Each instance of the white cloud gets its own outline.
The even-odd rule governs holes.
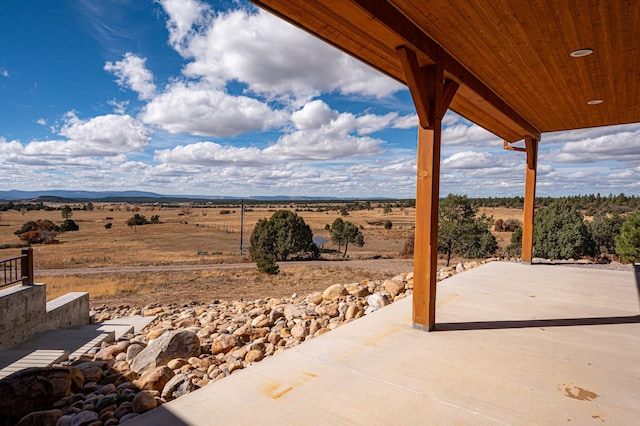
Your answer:
[[[640,162],[640,126],[637,126],[637,130],[633,131],[621,131],[614,133],[605,134],[594,138],[590,138],[567,142],[563,144],[559,150],[551,152],[545,156],[551,161],[562,163],[578,163],[582,164],[603,161],[632,162]]]
[[[43,118],[40,118],[36,120],[36,123],[40,125],[45,126],[47,125],[47,120]]]
[[[2,77],[7,77],[7,78],[9,77],[9,73],[6,69],[0,68],[0,75],[4,76]]]
[[[392,127],[398,129],[407,129],[416,128],[418,125],[418,119],[417,114],[413,114],[409,115],[401,116],[394,120]]]
[[[360,135],[371,131],[376,116],[369,114],[358,117],[350,113],[341,113],[330,109],[328,105],[322,101],[312,101],[291,115],[295,128],[289,133],[284,134],[273,144],[265,148],[225,146],[211,142],[203,142],[156,151],[156,160],[169,163],[208,165],[240,164],[245,165],[260,165],[296,161],[312,162],[319,161],[339,161],[353,157],[369,157],[382,153],[383,140]],[[378,116],[380,122],[389,125],[392,121],[386,116]],[[382,130],[378,124],[376,130]]]
[[[322,100],[314,100],[305,104],[304,107],[297,111],[293,112],[291,119],[295,126],[299,130],[304,130],[317,129],[329,123],[338,116],[338,112],[333,110]]]
[[[474,169],[492,166],[496,161],[496,157],[490,154],[483,152],[464,151],[452,155],[442,161],[442,167],[454,169]]]
[[[117,78],[116,82],[123,88],[128,88],[138,93],[139,99],[147,100],[152,98],[156,89],[153,80],[153,74],[145,67],[146,58],[142,58],[127,51],[123,60],[114,62],[107,62],[104,66],[105,70],[114,74]]]
[[[214,15],[210,9],[202,3],[191,1],[186,3],[187,7],[183,10],[181,1],[160,1],[170,18],[167,24],[170,34],[170,43],[182,56],[193,60],[183,69],[187,77],[202,78],[220,89],[229,81],[237,81],[247,84],[250,91],[272,98],[291,98],[305,100],[325,92],[337,91],[346,95],[353,94],[380,97],[385,97],[405,87],[350,57],[305,32],[262,10],[252,14],[246,10],[236,10]]]
[[[282,125],[287,117],[286,113],[272,110],[268,105],[256,99],[244,96],[232,96],[223,91],[210,88],[203,84],[176,82],[167,89],[165,93],[155,96],[146,106],[142,114],[142,118],[145,123],[154,124],[171,133],[188,133],[193,135],[223,137],[235,136],[245,132],[256,130],[267,130]]]
[[[142,123],[138,122],[129,116],[109,115],[95,117],[88,120],[80,120],[74,112],[66,113],[62,127],[58,131],[58,135],[68,138],[42,141],[36,140],[31,141],[25,145],[16,140],[7,142],[4,138],[0,138],[0,164],[15,164],[39,166],[58,165],[89,167],[95,167],[99,164],[110,163],[120,163],[126,160],[125,153],[140,152],[145,148],[151,139],[148,131]]]
[[[120,101],[120,102],[115,99],[107,100],[107,104],[112,106],[114,109],[114,113],[122,115],[124,115],[126,111],[126,107],[129,105],[129,101]]]

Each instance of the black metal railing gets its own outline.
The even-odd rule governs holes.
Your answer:
[[[0,282],[0,289],[18,283],[25,285],[31,285],[34,283],[33,252],[33,248],[24,248],[21,255],[14,257],[0,260],[0,276],[2,279]]]

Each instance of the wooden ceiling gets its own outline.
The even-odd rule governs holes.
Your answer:
[[[526,135],[537,137],[544,132],[640,122],[640,0],[569,0],[560,2],[546,0],[255,0],[257,5],[304,29],[399,81],[407,84],[396,49],[403,45],[416,53],[421,66],[443,63],[446,78],[456,81],[461,85],[450,107],[454,111],[510,142],[520,140]],[[593,54],[575,59],[570,52],[584,48],[593,49]],[[589,106],[588,101],[603,99],[601,104]]]

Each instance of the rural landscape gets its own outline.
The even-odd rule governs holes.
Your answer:
[[[45,220],[59,225],[70,219],[79,230],[53,233],[50,241],[33,244],[36,278],[47,285],[47,298],[52,299],[71,291],[90,291],[92,305],[119,305],[124,302],[141,306],[153,302],[171,301],[181,303],[222,299],[287,296],[294,293],[305,294],[322,289],[334,282],[356,282],[373,278],[384,278],[412,270],[412,240],[415,224],[414,200],[318,201],[239,201],[143,202],[47,201],[37,200],[33,202],[6,202],[0,205],[0,258],[10,257],[29,242],[21,241],[18,234],[24,224]],[[580,238],[572,236],[574,246],[562,251],[552,251],[539,257],[561,259],[581,257],[595,261],[608,262],[621,260],[615,249],[615,240],[626,217],[638,208],[639,199],[623,195],[572,197],[561,199],[577,218],[576,227],[584,222],[584,229],[572,229]],[[290,211],[301,217],[310,228],[314,237],[321,237],[319,257],[293,256],[280,263],[281,271],[277,274],[260,273],[250,253],[251,236],[257,221],[271,217],[278,210]],[[445,202],[440,214],[446,214],[448,201],[454,202],[453,213],[465,206],[475,219],[484,217],[482,224],[495,238],[495,245],[469,256],[464,247],[449,249],[449,263],[495,257],[516,260],[518,256],[518,242],[512,243],[514,233],[518,234],[522,216],[522,199],[472,199],[450,196]],[[363,245],[351,244],[346,249],[332,235],[331,226],[337,219],[354,224],[362,235]],[[439,264],[447,264],[447,251],[443,239]],[[448,218],[458,232],[466,232],[458,222],[461,218]],[[556,199],[538,199],[542,211]],[[451,235],[445,216],[440,234]],[[140,223],[131,220],[137,217]]]

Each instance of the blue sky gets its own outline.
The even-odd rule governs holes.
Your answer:
[[[417,119],[407,88],[244,1],[146,0],[24,0],[3,2],[0,12],[0,189],[36,190],[55,189],[92,190],[146,190],[164,194],[249,196],[268,195],[414,198]],[[538,195],[551,196],[593,193],[640,194],[640,124],[545,134],[540,147]],[[441,193],[467,194],[472,197],[523,195],[525,154],[503,150],[501,140],[451,112],[444,118]]]

